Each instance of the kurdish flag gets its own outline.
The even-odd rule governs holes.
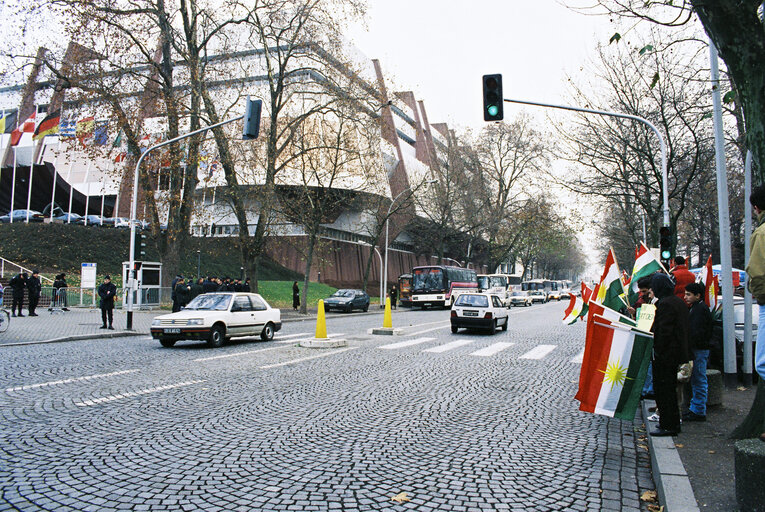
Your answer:
[[[705,286],[705,293],[704,300],[708,307],[713,311],[717,308],[717,297],[719,289],[718,282],[713,273],[712,256],[710,255],[706,263],[702,281]]]
[[[632,421],[639,401],[646,374],[653,343],[652,335],[609,320],[599,315],[594,315],[591,328],[593,334],[588,342],[590,346],[589,353],[585,353],[580,378],[580,388],[576,398],[580,401],[580,410],[584,411]]]
[[[593,290],[588,287],[583,281],[581,284],[581,292],[582,304],[581,309],[579,313],[579,318],[585,318],[588,312],[589,306],[589,302],[593,294]]]
[[[628,296],[631,305],[637,300],[638,290],[637,284],[639,279],[646,276],[649,276],[658,271],[662,271],[666,272],[662,264],[646,246],[642,241],[636,250],[636,256],[631,278],[631,284]]]
[[[564,313],[563,324],[572,324],[581,316],[584,305],[581,298],[577,297],[572,293],[570,296],[570,301],[568,306]]]
[[[620,274],[613,249],[610,248],[603,273],[597,289],[597,295],[593,294],[593,300],[611,309],[618,310],[625,304],[619,296],[625,293]]]

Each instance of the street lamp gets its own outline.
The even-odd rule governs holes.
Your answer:
[[[197,279],[198,281],[200,277],[201,257],[201,250],[197,250],[198,261],[197,268]]]
[[[389,233],[389,220],[392,207],[395,203],[404,193],[408,192],[412,193],[410,189],[406,189],[397,194],[389,206],[386,216],[385,250],[384,256],[383,285],[384,292],[381,295],[381,307],[385,306],[384,302],[387,297],[387,287],[388,265],[388,255]],[[439,180],[433,179],[422,182],[422,184],[432,184],[437,182]]]

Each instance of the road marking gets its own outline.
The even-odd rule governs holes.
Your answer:
[[[280,363],[265,365],[258,367],[261,369],[267,369],[284,366],[296,363],[315,359],[351,350],[358,348],[359,347],[349,347],[337,350],[333,350],[330,352],[314,356],[310,356],[296,359]]]
[[[280,342],[282,342],[282,340],[286,340],[292,338],[300,337],[309,335],[311,333],[305,332],[304,333],[300,333],[288,335],[281,335],[276,338],[275,341]]]
[[[494,355],[516,344],[515,343],[507,342],[498,342],[470,354],[470,355],[486,357]]]
[[[75,402],[75,406],[84,407],[91,406],[127,398],[153,393],[167,390],[205,382],[205,380],[194,380],[171,385],[162,386],[131,392],[116,395],[112,395],[104,397],[84,400],[80,402]]]
[[[449,327],[450,323],[447,323],[443,325],[442,326],[429,329],[416,332],[408,334],[414,336],[418,335],[437,330],[443,329],[447,327]]]
[[[234,353],[195,359],[192,361],[198,362],[214,360],[227,358],[247,355],[255,353],[273,350],[280,349],[283,347],[272,347],[261,349],[239,352]]]
[[[571,362],[574,363],[578,364],[582,364],[583,360],[584,353],[584,349],[582,349],[575,357],[571,359]]]
[[[305,341],[317,339],[318,338],[302,338],[300,339],[293,339],[281,341],[277,341],[277,343],[299,343]],[[326,337],[329,338],[336,338],[342,336],[344,336],[344,333],[336,333],[334,334],[330,334]],[[305,336],[311,334],[309,333],[302,333],[302,336]]]
[[[430,337],[424,337],[422,338],[417,338],[413,339],[380,346],[377,348],[384,349],[396,349],[416,345],[437,339]]]
[[[423,350],[423,352],[442,353],[462,346],[470,344],[475,342],[477,340],[471,339],[461,339],[442,345]]]
[[[83,381],[131,373],[141,371],[138,369],[132,369],[102,374],[95,374],[93,375],[48,382],[29,385],[18,386],[16,387],[6,388],[6,392],[20,391],[44,387],[70,383],[74,382]]]
[[[540,345],[520,356],[520,359],[542,359],[551,352],[558,347],[555,345]]]
[[[443,323],[443,320],[439,320],[439,321],[430,322],[413,325],[410,324],[408,327],[423,327],[429,325],[433,325]]]

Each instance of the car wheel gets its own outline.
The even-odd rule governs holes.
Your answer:
[[[497,327],[497,323],[496,318],[492,323],[489,330],[490,334],[494,335],[496,332]]]
[[[347,312],[345,313],[352,313],[353,309],[353,307],[352,305],[348,305],[345,311]]]
[[[173,347],[177,340],[169,338],[161,337],[163,338],[159,338],[159,340],[162,346],[168,348]]]
[[[509,318],[508,316],[505,320],[505,323],[501,326],[502,331],[507,331],[508,328]]]
[[[225,330],[223,326],[219,325],[214,325],[211,330],[208,339],[207,343],[209,347],[216,348],[222,346],[225,340]]]
[[[458,327],[456,326],[451,326],[451,331],[454,335],[455,334],[458,332]]]
[[[260,336],[263,341],[269,341],[273,340],[274,334],[274,328],[273,324],[269,322],[264,327],[262,331]]]
[[[363,312],[367,312],[369,308],[369,304],[366,304],[363,309]]]

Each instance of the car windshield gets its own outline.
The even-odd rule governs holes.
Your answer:
[[[496,287],[505,288],[507,285],[505,278],[500,276],[493,276],[490,278],[490,282],[492,287]]]
[[[463,294],[456,300],[455,305],[458,306],[485,307],[489,307],[489,302],[487,297],[483,295]]]
[[[478,283],[478,287],[482,289],[488,289],[490,286],[490,278],[487,276],[479,276],[477,277]]]
[[[338,290],[331,296],[334,297],[352,297],[354,296],[354,292],[352,290],[348,290],[340,289],[342,290]]]
[[[415,269],[412,282],[412,288],[415,290],[427,291],[428,290],[444,290],[444,277],[441,268],[423,268],[421,269]]]
[[[203,294],[192,300],[185,308],[187,310],[206,310],[223,311],[227,310],[231,299],[231,295],[223,294]]]

